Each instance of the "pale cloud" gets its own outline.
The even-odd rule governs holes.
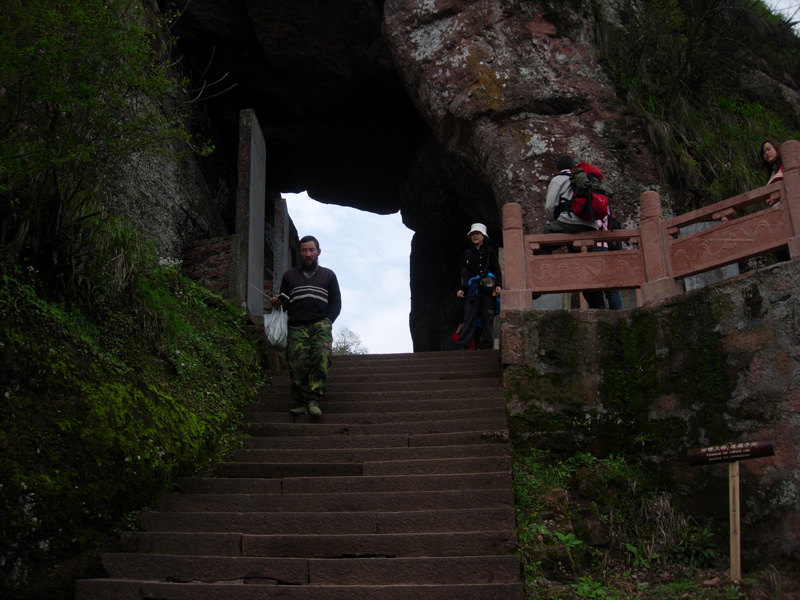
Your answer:
[[[409,261],[412,232],[403,225],[399,214],[379,215],[341,206],[318,203],[304,194],[284,194],[290,215],[300,236],[313,235],[319,240],[322,251],[319,263],[335,271],[341,288],[343,303],[342,313],[334,325],[335,332],[346,327],[357,334],[371,354],[411,352],[412,348],[408,322],[410,308]]]

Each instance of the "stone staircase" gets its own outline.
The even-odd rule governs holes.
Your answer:
[[[516,545],[510,453],[498,352],[480,351],[334,357],[323,418],[293,417],[288,413],[288,377],[283,375],[262,391],[249,416],[247,448],[238,451],[232,462],[217,465],[214,478],[189,478],[180,482],[181,492],[163,497],[159,510],[141,515],[142,531],[123,533],[122,552],[102,556],[109,578],[77,581],[78,600],[189,599],[384,600],[520,600],[523,596]]]

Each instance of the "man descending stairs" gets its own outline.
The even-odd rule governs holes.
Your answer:
[[[334,357],[323,416],[317,419],[288,415],[288,380],[281,376],[260,394],[260,401],[249,414],[247,448],[236,452],[233,462],[217,465],[215,478],[191,478],[181,481],[181,493],[164,497],[158,510],[141,515],[142,531],[123,533],[123,553],[105,554],[102,561],[110,578],[78,581],[77,600],[132,599],[196,600],[209,599],[400,600],[520,600],[522,596],[513,507],[510,454],[498,352],[463,353],[431,353]]]

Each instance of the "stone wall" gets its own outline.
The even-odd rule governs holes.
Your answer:
[[[233,259],[232,249],[235,245],[234,241],[235,236],[230,236],[198,240],[189,243],[182,262],[182,272],[186,276],[210,290],[227,297],[230,292],[232,263]]]
[[[227,298],[233,298],[234,291],[231,287],[231,275],[235,259],[236,236],[231,236],[197,240],[189,243],[181,265],[182,273],[189,278],[210,290],[218,293]],[[262,287],[264,295],[271,295],[273,288],[273,280],[265,280]]]
[[[747,559],[800,558],[800,380],[798,373],[800,322],[800,261],[767,267],[678,297],[657,306],[629,311],[507,311],[501,314],[501,338],[509,414],[514,440],[518,447],[534,446],[565,453],[588,451],[601,455],[613,453],[639,457],[675,495],[687,512],[700,520],[710,519],[721,532],[728,528],[727,465],[687,466],[686,450],[728,442],[772,441],[776,456],[741,461],[743,556]]]

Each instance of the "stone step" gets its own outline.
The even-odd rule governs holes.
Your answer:
[[[500,352],[496,350],[484,350],[486,351],[468,352],[438,351],[411,353],[383,354],[355,355],[337,355],[333,356],[332,364],[336,366],[345,365],[399,364],[430,363],[436,362],[447,364],[457,362],[462,364],[483,363],[500,363]]]
[[[480,458],[458,459],[448,459],[392,461],[381,461],[362,464],[363,475],[403,475],[422,474],[469,473],[492,472],[507,470],[511,470],[511,457],[482,457]]]
[[[493,583],[513,583],[519,579],[519,560],[517,556],[475,556],[451,557],[305,559],[295,558],[192,556],[110,553],[103,555],[102,562],[110,577],[121,579],[135,579],[180,582],[214,582],[275,585],[396,585],[401,584],[438,585]]]
[[[179,481],[179,488],[184,493],[226,494],[276,494],[283,493],[296,494],[350,492],[424,491],[435,490],[484,489],[510,489],[512,484],[510,473],[505,472],[487,473],[418,475],[372,476],[293,477],[264,479],[252,478],[186,478]]]
[[[259,479],[293,477],[319,477],[342,476],[357,476],[363,474],[363,465],[359,463],[317,463],[293,464],[277,463],[273,464],[257,463],[242,463],[230,462],[216,464],[213,469],[215,476],[223,478],[254,478]]]
[[[510,456],[510,449],[504,444],[478,444],[472,445],[378,448],[296,449],[243,449],[235,451],[233,457],[235,462],[250,463],[273,463],[282,462],[286,464],[303,463],[357,463],[381,461],[447,458],[469,458],[493,456]]]
[[[457,411],[471,409],[491,409],[505,411],[502,389],[498,389],[491,395],[477,395],[473,397],[433,398],[416,399],[412,398],[382,399],[355,397],[326,397],[322,404],[327,414],[357,415],[361,413],[398,413],[417,414],[422,412],[443,411]],[[286,412],[289,406],[288,395],[267,398],[251,406],[247,416],[265,412]]]
[[[159,506],[160,511],[191,512],[203,511],[212,512],[328,512],[351,511],[403,511],[412,507],[416,510],[433,510],[481,508],[497,508],[513,506],[513,492],[509,489],[480,489],[475,490],[392,491],[388,492],[351,492],[287,494],[169,494],[163,497]]]
[[[334,364],[329,371],[329,376],[335,376],[334,381],[344,380],[349,378],[385,376],[391,379],[402,377],[413,379],[425,378],[432,379],[475,378],[476,376],[497,378],[501,376],[502,366],[498,363],[477,362],[471,363],[463,363],[456,361],[448,362],[421,362],[401,364],[385,364],[340,365]],[[288,375],[281,374],[276,377],[283,377]]]
[[[218,477],[279,478],[292,477],[348,476],[361,475],[371,476],[388,475],[411,475],[469,473],[484,473],[510,470],[511,459],[507,457],[482,457],[476,458],[382,461],[363,463],[319,463],[293,464],[277,463],[273,464],[261,463],[219,463],[214,470]]]
[[[77,582],[77,596],[78,600],[199,600],[414,600],[440,600],[457,598],[461,600],[519,600],[522,596],[522,586],[518,583],[500,583],[445,585],[434,584],[428,585],[306,585],[290,586],[233,584],[229,585],[219,585],[196,583],[176,583],[110,579],[106,580],[82,580]]]
[[[427,373],[436,378],[444,374],[454,374],[459,373],[467,375],[478,372],[492,373],[496,377],[500,377],[502,370],[502,365],[498,359],[492,360],[479,356],[469,356],[462,360],[452,355],[433,359],[423,359],[402,360],[392,359],[382,360],[342,361],[334,356],[328,372],[329,376],[371,375],[381,373],[391,376],[402,374],[414,377],[420,374]],[[287,365],[270,374],[273,379],[288,379],[290,371]]]
[[[368,435],[289,436],[274,437],[254,436],[245,439],[245,447],[253,449],[304,448],[308,449],[319,448],[367,448],[390,447],[416,447],[458,445],[489,444],[508,444],[508,431],[464,431],[455,433],[407,435],[402,434]]]
[[[442,382],[465,381],[473,383],[478,379],[485,379],[489,381],[496,381],[501,374],[500,365],[486,366],[477,366],[466,368],[455,368],[447,367],[436,369],[435,365],[425,364],[414,370],[396,368],[396,369],[378,366],[347,369],[333,368],[328,373],[328,384],[333,385],[371,382],[388,383],[417,381],[436,382]]]
[[[499,405],[451,410],[408,412],[388,412],[338,413],[336,402],[321,402],[320,406],[324,412],[323,418],[307,416],[294,416],[286,410],[278,412],[263,412],[253,411],[248,416],[249,422],[256,425],[260,423],[285,423],[302,422],[335,424],[339,423],[350,424],[371,424],[400,423],[407,422],[411,419],[418,421],[459,420],[490,418],[506,419],[505,407]]]
[[[263,535],[232,533],[145,532],[134,531],[122,532],[121,547],[124,552],[133,552],[193,556],[303,557],[311,558],[426,557],[490,555],[510,554],[516,547],[516,531],[510,529],[502,531],[390,534],[353,534],[331,535],[306,534],[300,535]]]
[[[374,402],[391,400],[400,401],[410,401],[448,399],[462,399],[481,398],[487,401],[500,401],[503,397],[503,389],[495,383],[491,385],[485,384],[467,388],[408,389],[351,391],[342,391],[336,386],[329,386],[325,391],[326,401],[347,402],[370,401]],[[285,384],[268,386],[260,389],[253,407],[263,404],[268,407],[279,401],[289,402],[289,386],[288,382]]]
[[[498,376],[487,376],[482,378],[466,379],[462,378],[442,379],[431,379],[409,380],[400,378],[396,380],[390,379],[377,379],[373,381],[336,381],[332,376],[329,380],[331,391],[335,386],[335,394],[348,394],[362,392],[376,393],[381,392],[393,392],[424,391],[433,392],[447,390],[465,390],[474,387],[490,388],[497,390]],[[274,393],[281,393],[289,390],[288,382],[284,384],[275,383],[265,392]]]
[[[415,437],[404,434],[381,434],[377,435],[334,435],[316,436],[312,435],[302,436],[249,436],[244,441],[245,448],[253,449],[325,449],[348,448],[406,448],[410,446],[410,440]]]
[[[181,493],[164,496],[159,509],[140,515],[141,530],[121,534],[121,552],[102,557],[109,579],[77,581],[77,600],[247,600],[254,599],[312,600],[513,600],[522,599],[519,559],[517,555],[509,438],[498,351],[334,357],[321,419],[288,416],[289,380],[285,371],[261,389],[248,415],[246,448],[235,452],[233,461],[215,465],[216,478],[186,478],[179,481]]]
[[[514,528],[514,514],[511,507],[501,508],[482,508],[447,510],[421,510],[389,512],[368,511],[330,512],[175,512],[156,511],[140,514],[140,524],[146,532],[233,532],[253,534],[300,534],[312,531],[316,534],[379,533],[413,533],[457,531],[488,531]]]
[[[277,423],[247,423],[245,429],[250,435],[269,436],[298,436],[355,435],[402,434],[410,435],[448,433],[471,431],[500,432],[507,431],[507,419],[503,417],[458,420],[422,421],[411,420],[406,422],[362,424],[326,423],[324,415],[313,422]],[[410,414],[409,419],[414,419]]]
[[[309,583],[317,585],[380,584],[388,585],[405,584],[443,584],[512,583],[519,580],[519,557],[513,556],[478,556],[429,558],[317,559],[309,560]]]

